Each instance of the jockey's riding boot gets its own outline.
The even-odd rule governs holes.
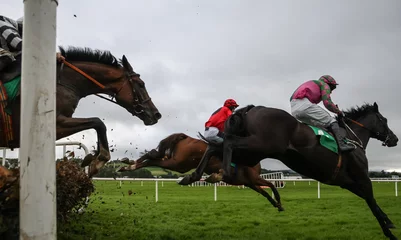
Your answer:
[[[5,55],[0,55],[0,72],[4,70],[12,61],[12,60],[9,56]]]
[[[338,122],[335,122],[330,125],[330,128],[335,136],[336,140],[337,140],[340,151],[343,152],[351,151],[355,149],[355,146],[347,143],[344,141],[346,136],[344,135],[343,134],[339,126]]]

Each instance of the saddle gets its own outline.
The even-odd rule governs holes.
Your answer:
[[[11,108],[12,104],[16,97],[20,96],[21,70],[21,55],[19,55],[14,62],[10,63],[0,74],[0,137],[2,145],[8,147],[12,148],[12,143],[14,139],[12,123]]]

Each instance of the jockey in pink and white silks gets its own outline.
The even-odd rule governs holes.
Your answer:
[[[329,111],[339,115],[344,115],[332,101],[330,95],[338,84],[332,76],[328,75],[323,75],[317,80],[311,80],[304,83],[295,90],[290,99],[291,107],[291,114],[300,121],[314,126],[327,128],[332,131],[336,138],[341,152],[351,151],[355,148],[352,144],[348,144],[344,141],[345,137],[341,132],[338,123],[334,117],[333,117],[321,107],[317,105],[322,101],[324,105]]]

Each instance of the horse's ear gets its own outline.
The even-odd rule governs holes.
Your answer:
[[[133,68],[132,67],[125,56],[126,55],[123,55],[122,60],[122,61],[124,68],[128,70],[129,71],[133,71]]]
[[[373,107],[374,105],[374,108],[375,112],[379,112],[377,103],[375,101]]]

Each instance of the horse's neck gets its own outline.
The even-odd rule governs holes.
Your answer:
[[[61,71],[61,80],[59,83],[72,90],[81,98],[94,94],[103,93],[108,93],[107,85],[117,78],[118,74],[118,69],[100,64],[90,63],[78,62],[73,64],[96,81],[107,87],[104,89],[89,79],[85,76],[75,70],[68,67],[69,66],[64,66],[64,68],[69,68],[68,71],[66,69],[62,70],[58,67],[58,71]]]

